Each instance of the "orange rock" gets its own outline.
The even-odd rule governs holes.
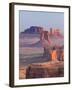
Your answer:
[[[51,54],[52,61],[58,60],[57,59],[57,54],[56,50],[53,50]]]
[[[25,79],[26,77],[26,68],[22,67],[20,67],[19,72],[19,79]]]

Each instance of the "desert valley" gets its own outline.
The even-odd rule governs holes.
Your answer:
[[[23,79],[36,78],[46,78],[50,77],[48,78],[53,77],[63,77],[64,75],[64,36],[59,29],[50,28],[49,30],[45,30],[43,27],[35,26],[31,26],[31,27],[26,29],[26,30],[23,31],[25,32],[20,32],[19,37],[19,79]]]

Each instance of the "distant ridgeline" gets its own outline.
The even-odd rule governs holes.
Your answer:
[[[31,27],[25,30],[23,30],[25,31],[20,33],[22,33],[35,34],[39,34],[39,30],[43,30],[43,28],[38,26],[31,26]]]
[[[21,39],[22,37],[22,39],[26,38],[30,40],[31,41],[30,39],[34,38],[35,39],[39,38],[39,41],[34,44],[33,43],[32,46],[37,46],[41,45],[46,46],[63,46],[64,44],[64,35],[62,34],[60,29],[51,28],[49,29],[48,30],[42,27],[36,26],[31,26],[31,27],[27,29],[20,33],[19,38]],[[27,44],[26,45],[27,47]],[[28,46],[29,46],[29,45],[28,44]],[[31,45],[30,45],[30,46],[31,46]]]
[[[49,28],[51,29],[49,30],[42,28],[44,27],[36,26],[31,26],[31,27],[26,29],[22,32],[19,34],[40,34],[42,32],[49,33],[47,34],[51,36],[52,35],[56,35],[62,37],[63,37],[62,33],[61,33],[60,29]]]

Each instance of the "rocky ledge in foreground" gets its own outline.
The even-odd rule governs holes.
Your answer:
[[[29,65],[30,65],[27,67],[26,70],[24,69],[24,71],[27,71],[24,73],[24,76],[25,78],[48,78],[49,77],[50,78],[50,77],[63,77],[64,76],[64,62],[63,61],[50,61],[50,62],[45,62],[45,63],[34,63]],[[23,77],[23,74],[22,74]],[[22,70],[23,70],[23,69]],[[20,74],[21,75],[21,74]],[[23,79],[23,78],[22,79]]]

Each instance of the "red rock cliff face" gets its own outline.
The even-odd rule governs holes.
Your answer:
[[[39,64],[41,63],[37,64],[31,64],[27,69],[26,78],[42,78],[55,77],[63,77],[64,75],[64,65],[63,61],[58,61],[54,62],[56,61],[52,62],[54,61],[50,62],[44,63]]]

